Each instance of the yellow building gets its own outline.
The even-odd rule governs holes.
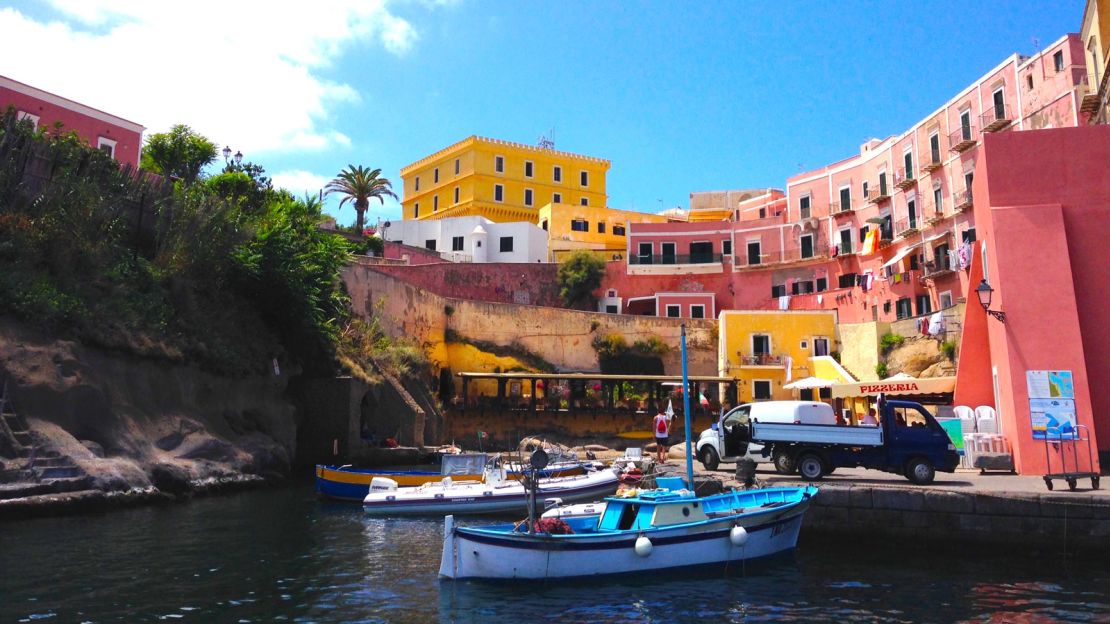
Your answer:
[[[789,400],[799,398],[796,391],[782,388],[786,383],[809,377],[820,377],[841,382],[851,381],[851,376],[831,358],[822,357],[838,351],[837,314],[835,310],[813,311],[746,311],[726,310],[719,315],[719,359],[720,375],[734,378],[739,381],[739,399],[741,403],[762,400]]]
[[[552,203],[539,208],[538,225],[548,232],[549,258],[559,262],[570,252],[580,249],[595,251],[607,260],[618,254],[625,255],[627,247],[627,230],[630,223],[663,223],[669,220],[665,216],[625,210],[611,209],[602,205],[596,206],[575,205],[564,203]]]
[[[1081,30],[1081,40],[1085,48],[1085,55],[1087,76],[1080,93],[1082,97],[1080,107],[1081,111],[1092,115],[1094,123],[1104,124],[1110,122],[1110,73],[1106,64],[1110,56],[1110,0],[1087,0]]]
[[[482,137],[472,136],[400,169],[403,186],[402,219],[435,219],[460,216],[482,216],[496,222],[537,222],[539,207],[550,203],[602,208],[607,204],[606,175],[611,163],[604,159]]]

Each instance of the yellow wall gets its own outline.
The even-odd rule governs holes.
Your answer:
[[[604,207],[607,201],[606,175],[611,163],[607,160],[481,137],[472,136],[401,169],[403,193],[402,212],[404,219],[436,219],[448,217],[479,215],[497,222],[525,221],[536,223],[539,207],[552,202],[556,193],[561,194],[562,202],[578,206],[584,197],[590,207]],[[503,197],[500,202],[495,199],[495,185],[503,186]],[[531,207],[525,204],[525,189],[530,189],[533,195]],[[503,157],[503,172],[496,171],[496,158]],[[561,181],[554,181],[554,169],[561,166]],[[532,162],[532,177],[526,177],[526,162]],[[459,186],[459,203],[454,202],[454,188]],[[586,186],[581,185],[581,172],[587,173]],[[454,173],[456,158],[459,163],[459,174]],[[434,181],[437,168],[439,172],[439,182]],[[438,211],[434,208],[438,196]]]
[[[753,401],[753,380],[770,380],[773,400],[788,400],[796,398],[794,391],[781,388],[786,380],[784,366],[754,366],[742,365],[742,356],[752,356],[751,335],[768,333],[771,337],[771,353],[775,355],[789,355],[792,359],[792,380],[816,375],[810,358],[813,354],[813,337],[828,337],[830,351],[838,351],[837,317],[835,311],[736,311],[728,310],[721,313],[719,321],[719,362],[721,375],[733,377],[740,381],[739,388],[740,402]],[[805,350],[800,347],[803,340],[808,344]]]
[[[875,369],[880,360],[880,344],[881,336],[890,331],[890,322],[867,322],[841,325],[839,329],[842,337],[841,364],[861,381],[874,381],[879,379]]]
[[[595,251],[609,259],[610,254],[624,254],[627,247],[627,231],[630,223],[666,223],[666,218],[660,215],[608,208],[604,206],[585,206],[563,203],[546,205],[539,209],[536,224],[548,231],[549,239],[549,253],[556,261],[576,249],[586,249]],[[572,229],[572,221],[582,219],[587,222],[587,231],[577,231]],[[625,228],[625,235],[614,234],[614,225]],[[598,223],[605,223],[604,232],[599,232]]]

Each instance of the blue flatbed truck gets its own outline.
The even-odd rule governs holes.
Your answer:
[[[935,418],[920,404],[908,401],[886,400],[880,397],[878,402],[879,426],[856,426],[750,422],[748,441],[763,444],[762,454],[772,457],[779,472],[796,472],[804,479],[815,481],[841,467],[864,467],[902,475],[915,484],[928,484],[934,481],[936,470],[953,473],[960,460],[954,444]]]

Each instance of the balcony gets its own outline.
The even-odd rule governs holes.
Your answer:
[[[830,212],[835,216],[841,216],[848,215],[854,212],[855,209],[850,202],[846,203],[838,202],[832,202],[830,205]]]
[[[636,265],[672,265],[695,264],[709,264],[720,263],[723,259],[723,255],[718,253],[702,253],[685,255],[673,254],[651,255],[631,255],[629,258],[629,264]]]
[[[964,212],[974,207],[973,206],[972,193],[970,189],[968,189],[958,192],[953,195],[953,200],[954,204],[953,209],[956,212]]]
[[[811,250],[804,250],[800,248],[789,248],[784,251],[782,262],[786,263],[807,261],[817,259],[828,258],[828,250],[827,246],[823,248],[818,247],[816,243]]]
[[[926,261],[924,264],[923,279],[930,280],[935,280],[955,273],[955,270],[946,254],[932,260]]]
[[[869,188],[866,197],[867,200],[872,203],[878,203],[890,198],[890,190],[884,185],[879,185],[874,188]]]
[[[921,168],[924,173],[931,173],[939,169],[943,166],[943,162],[939,151],[929,154],[928,160],[923,163]]]
[[[939,206],[930,206],[926,208],[926,211],[923,216],[926,224],[932,226],[942,221],[947,217],[944,214],[942,206],[938,205]]]
[[[976,145],[977,141],[975,137],[976,133],[976,129],[974,125],[970,124],[961,127],[949,135],[950,151],[960,153],[965,151]]]
[[[1082,97],[1079,111],[1095,117],[1100,107],[1101,95],[1106,86],[1105,82],[1100,83],[1097,76],[1092,73],[1089,73],[1083,77],[1080,86],[1079,91]],[[1110,72],[1105,72],[1105,76],[1110,76]]]
[[[983,133],[994,132],[1004,129],[1012,123],[1013,117],[1009,106],[1006,105],[994,104],[984,113],[980,116]]]
[[[898,169],[894,176],[894,185],[900,189],[905,190],[915,185],[916,183],[912,169],[908,170],[904,167]]]
[[[752,355],[740,355],[741,367],[761,367],[782,368],[784,364],[784,355],[778,354],[763,353]]]
[[[903,219],[895,222],[895,230],[899,239],[919,232],[918,228],[919,224],[917,219],[909,220],[911,219]]]

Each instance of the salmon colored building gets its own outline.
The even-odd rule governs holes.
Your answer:
[[[20,118],[28,119],[37,127],[53,127],[59,123],[63,131],[73,131],[90,145],[106,152],[122,164],[138,167],[142,143],[143,126],[119,117],[0,75],[0,111],[13,107]]]

